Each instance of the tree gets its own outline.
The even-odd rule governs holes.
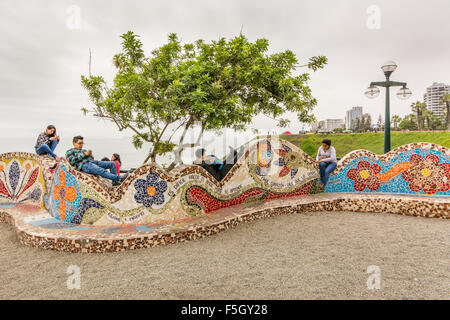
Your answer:
[[[450,130],[450,95],[449,93],[445,93],[441,98],[441,102],[444,103],[445,103],[446,108],[445,125],[446,130]]]
[[[368,115],[365,120],[364,127],[364,131],[367,132],[372,130],[372,122],[371,117],[372,116]]]
[[[359,116],[357,119],[356,117],[355,130],[356,132],[360,132],[361,128],[361,120]]]
[[[431,122],[431,129],[434,130],[445,130],[445,125],[444,120],[445,122],[445,117],[442,118],[438,117],[433,113],[433,115],[430,120]]]
[[[383,126],[383,122],[381,114],[380,113],[377,121],[378,130],[382,130]]]
[[[145,56],[139,36],[130,31],[122,35],[122,50],[112,58],[117,71],[112,88],[108,86],[102,76],[82,76],[82,85],[88,92],[94,107],[90,110],[83,108],[84,113],[91,113],[96,117],[112,121],[120,131],[129,129],[134,132],[133,143],[136,148],[141,148],[145,142],[151,144],[145,163],[150,160],[155,163],[156,156],[174,151],[176,160],[169,166],[169,170],[181,162],[180,154],[184,149],[198,145],[205,130],[219,130],[225,128],[243,130],[258,113],[277,118],[288,111],[295,113],[299,121],[307,123],[315,120],[311,112],[317,103],[308,85],[309,73],[293,74],[297,67],[306,67],[314,71],[324,67],[328,59],[323,56],[312,57],[307,64],[299,65],[295,55],[290,49],[280,53],[268,54],[269,41],[265,39],[259,39],[252,43],[242,34],[230,40],[224,38],[208,43],[200,39],[193,43],[181,44],[176,34],[169,34],[168,43],[152,51],[149,57]],[[198,124],[201,129],[195,143],[185,144],[184,141],[187,131]],[[174,135],[182,129],[181,136],[174,142]],[[279,124],[287,125],[289,120],[281,119]]]
[[[423,112],[422,116],[424,120],[424,128],[428,130],[434,130],[433,127],[433,123],[436,123],[432,120],[436,117],[433,112],[427,109],[426,108]]]
[[[410,114],[410,115],[405,116],[401,122],[400,123],[399,128],[402,130],[417,130],[416,116],[414,114]]]
[[[392,121],[394,128],[394,130],[397,130],[398,128],[398,126],[401,121],[402,120],[400,116],[396,115],[393,115],[392,117]]]
[[[412,110],[416,115],[416,121],[418,128],[418,130],[423,130],[424,128],[424,120],[423,113],[427,110],[427,106],[425,103],[418,101],[416,102],[411,104],[411,108]]]

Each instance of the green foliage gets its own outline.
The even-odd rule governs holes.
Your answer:
[[[444,126],[447,129],[445,130],[450,130],[450,93],[446,93],[441,97],[441,101],[444,105],[445,103],[445,113],[443,118]]]
[[[372,129],[372,123],[371,116],[369,115],[367,116],[362,116],[356,119],[356,122],[354,131],[359,133],[371,131]]]
[[[424,114],[427,109],[427,105],[426,104],[419,101],[416,102],[411,104],[411,108],[414,114],[415,112],[416,116],[416,121],[418,128],[418,130],[423,130],[424,128]]]
[[[393,115],[391,119],[391,121],[393,125],[393,129],[396,130],[398,129],[398,126],[402,119],[401,118],[399,115]]]
[[[399,129],[404,130],[418,130],[418,127],[415,114],[414,116],[413,114],[406,116],[405,116],[403,120],[401,121],[399,125]]]
[[[419,101],[416,102],[411,104],[411,110],[414,112],[408,115],[406,115],[402,120],[399,116],[395,115],[392,117],[392,121],[394,124],[394,129],[397,129],[395,124],[399,124],[398,128],[402,130],[446,130],[446,113],[441,117],[436,116],[433,112],[427,109],[427,105]]]
[[[176,34],[169,34],[168,43],[152,51],[148,58],[144,53],[139,37],[130,31],[122,35],[122,51],[114,56],[113,63],[117,71],[112,87],[108,87],[102,76],[81,76],[82,83],[95,107],[90,112],[96,117],[107,119],[115,123],[119,130],[131,129],[134,133],[133,144],[136,148],[142,148],[145,142],[152,144],[149,157],[153,162],[157,156],[171,151],[177,146],[180,153],[186,146],[183,142],[186,131],[198,122],[203,130],[219,130],[224,128],[245,129],[257,114],[262,114],[276,118],[288,111],[295,113],[301,122],[310,122],[315,120],[311,112],[317,103],[308,85],[309,73],[294,74],[298,61],[294,53],[289,50],[268,55],[269,41],[261,38],[252,43],[242,34],[230,40],[224,38],[208,43],[202,40],[191,43],[182,44]],[[306,67],[314,71],[323,68],[327,61],[326,56],[311,57]],[[172,141],[173,133],[182,128],[183,132],[178,142]],[[288,125],[288,120],[280,119],[279,126]],[[172,135],[166,134],[171,127]],[[84,107],[84,114],[89,111]]]

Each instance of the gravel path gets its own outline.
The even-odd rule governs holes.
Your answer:
[[[449,262],[450,221],[388,214],[350,213],[342,212],[287,215],[269,218],[240,225],[233,229],[208,238],[170,246],[108,254],[74,254],[50,251],[23,246],[16,239],[11,226],[0,223],[0,299],[7,299],[450,299],[450,266]],[[67,276],[66,271],[69,264],[81,267],[81,290],[68,290],[66,284]],[[381,290],[368,290],[366,283],[369,276],[366,272],[369,265],[379,266],[381,271]]]

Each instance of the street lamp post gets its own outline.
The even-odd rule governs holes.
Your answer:
[[[386,89],[385,121],[384,144],[384,153],[389,152],[391,148],[390,127],[390,87],[397,86],[403,87],[397,92],[397,97],[401,99],[407,99],[412,95],[411,90],[406,87],[407,83],[401,82],[390,81],[389,79],[391,74],[395,71],[397,67],[396,63],[392,61],[385,62],[381,68],[383,71],[387,81],[377,82],[371,82],[368,88],[365,93],[367,97],[371,99],[376,98],[379,94],[381,90],[377,87],[385,87]]]

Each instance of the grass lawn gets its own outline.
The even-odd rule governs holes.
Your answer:
[[[335,134],[300,135],[281,135],[280,138],[288,141],[294,144],[310,155],[314,157],[323,139],[327,138],[331,140],[333,145],[336,149],[337,157],[342,157],[354,150],[361,149],[365,149],[373,152],[377,154],[383,154],[384,144],[384,132],[378,132],[376,133]],[[450,148],[450,131],[428,132],[391,132],[391,148],[393,149],[399,146],[415,142],[428,142],[438,144]]]

